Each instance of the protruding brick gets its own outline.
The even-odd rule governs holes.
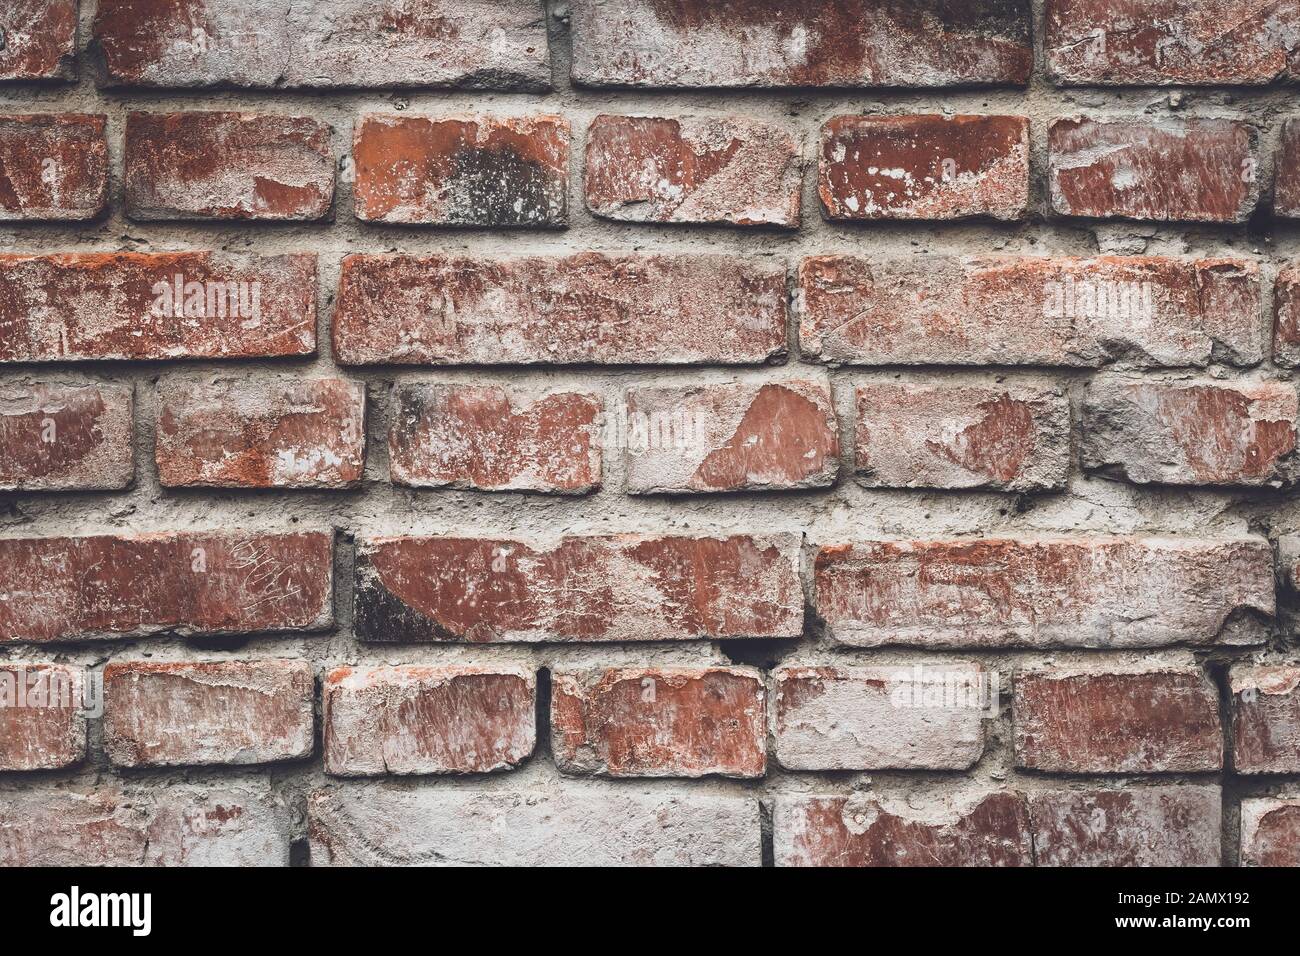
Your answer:
[[[108,202],[109,161],[105,115],[66,114],[0,115],[0,220],[85,220],[95,218],[103,212]],[[0,48],[0,63],[5,52]]]
[[[414,487],[449,487],[494,490],[586,493],[600,486],[602,459],[601,419],[603,403],[597,393],[551,390],[544,392],[483,384],[440,383],[401,385],[395,389],[388,448],[393,482]]]
[[[1235,772],[1247,774],[1274,773],[1300,773],[1300,666],[1238,664],[1231,669],[1232,709],[1232,762]]]
[[[822,127],[818,184],[821,201],[828,218],[842,220],[946,220],[982,216],[1005,220],[1023,219],[1027,208],[1029,183],[1029,122],[1024,116],[948,115],[838,116]]]
[[[937,87],[1026,83],[1032,66],[1029,4],[1020,0],[997,0],[991,3],[952,3],[945,0],[813,0],[795,5],[783,0],[751,0],[742,4],[720,4],[713,0],[574,0],[572,6],[574,47],[572,77],[576,83],[597,86],[674,87]]]
[[[1214,119],[1172,120],[1100,120],[1073,118],[1055,120],[1049,127],[1049,171],[1052,208],[1061,215],[1098,218],[1121,218],[1164,221],[1244,222],[1254,209],[1259,196],[1255,131],[1243,121]]]
[[[1200,668],[1151,666],[1131,671],[1100,667],[1021,672],[1015,676],[1012,709],[1017,762],[1020,767],[1056,773],[1137,773],[1210,771],[1223,768],[1223,739],[1217,690]]]
[[[797,572],[799,540],[791,535],[708,537],[617,535],[561,538],[553,544],[489,538],[421,537],[370,538],[359,540],[356,554],[355,629],[360,640],[383,642],[459,641],[477,643],[565,641],[645,641],[800,636],[803,624],[803,595]]]
[[[93,31],[102,77],[108,85],[153,87],[354,88],[415,87],[545,90],[551,85],[545,15],[532,0],[463,0],[417,5],[401,0],[332,0],[304,5],[296,0],[176,0],[142,5],[139,0],[99,0]]]
[[[15,382],[0,386],[0,490],[35,491],[91,490],[116,490],[129,486],[134,470],[133,435],[133,388],[129,385],[94,384],[72,385]]]
[[[517,666],[404,666],[365,668],[341,667],[328,675],[323,686],[324,764],[327,773],[344,777],[410,774],[483,773],[509,769],[525,761],[533,752],[536,738],[535,673]]]
[[[1288,119],[1281,124],[1280,147],[1276,161],[1274,200],[1274,212],[1277,216],[1294,219],[1300,217],[1300,119]]]
[[[924,665],[853,667],[783,667],[774,672],[775,696],[773,727],[778,762],[789,770],[968,769],[979,760],[984,750],[983,717],[996,717],[998,687],[988,684],[989,676],[974,665],[932,662]]]
[[[1300,867],[1300,798],[1248,798],[1241,801],[1241,866]]]
[[[851,867],[903,866],[942,866],[947,867],[1030,866],[1033,862],[1028,816],[1024,796],[1007,790],[943,798],[934,797],[909,800],[861,793],[846,797],[777,797],[772,825],[777,866],[828,866]]]
[[[1181,786],[1147,787],[1132,786],[1121,790],[1069,790],[1034,792],[1029,797],[1036,863],[1041,866],[1106,867],[1165,867],[1219,866],[1221,857],[1221,792],[1217,786]]]
[[[834,640],[853,646],[912,644],[931,646],[1040,647],[1062,646],[1118,648],[1253,642],[1255,634],[1232,627],[1234,617],[1274,613],[1272,552],[1266,540],[1250,537],[1220,539],[1099,537],[1031,540],[983,539],[939,541],[880,541],[820,548],[815,562],[815,603]]]
[[[78,764],[85,758],[87,745],[86,713],[89,695],[86,668],[61,664],[36,664],[20,662],[0,662],[0,771],[24,771],[58,769]]]
[[[938,488],[982,488],[1026,492],[1064,489],[1070,468],[1070,406],[1062,387],[1042,384],[998,385],[939,383],[873,382],[856,387],[855,469],[859,483],[871,487]]]
[[[258,358],[309,355],[316,350],[316,259],[314,255],[255,256],[210,252],[169,253],[85,253],[50,255],[0,255],[0,363],[105,360],[154,360],[192,358]]]
[[[749,778],[763,777],[766,767],[766,724],[764,687],[758,672],[740,668],[677,668],[628,668],[581,672],[561,672],[553,674],[551,711],[552,751],[560,771],[618,777],[700,777],[708,775]]]
[[[1143,366],[1205,366],[1211,361],[1250,366],[1263,358],[1258,324],[1261,307],[1258,265],[1246,260],[1150,257],[1050,258],[999,256],[878,261],[858,257],[828,256],[804,259],[799,271],[800,339],[804,357],[863,365],[1034,365],[1094,367],[1116,360]]]
[[[1296,421],[1300,410],[1295,385],[1276,382],[1224,382],[1213,380],[1166,382],[1151,380],[1122,381],[1095,380],[1089,385],[1084,404],[1082,456],[1084,468],[1099,470],[1138,483],[1252,485],[1281,485],[1291,480],[1295,471]]]
[[[76,78],[78,0],[7,0],[0,12],[0,28],[5,42],[0,48],[0,82],[19,81],[71,80]]]
[[[586,204],[597,215],[621,221],[754,225],[798,227],[802,170],[799,141],[783,128],[744,116],[706,117],[600,116],[593,121],[587,133],[585,172]]]
[[[127,117],[125,139],[125,196],[128,215],[137,220],[317,220],[329,215],[334,193],[334,168],[330,126],[309,117],[212,111],[165,113],[131,112]]]
[[[627,489],[631,494],[793,489],[830,486],[836,480],[839,463],[838,428],[828,381],[783,378],[774,380],[681,386],[649,386],[630,389],[618,426],[624,434],[627,466]]]
[[[155,455],[161,484],[168,487],[345,488],[361,480],[365,458],[365,384],[341,379],[284,378],[261,382],[240,378],[219,377],[202,380],[174,377],[159,382]]]
[[[335,355],[345,364],[690,364],[694,363],[759,364],[784,353],[786,345],[785,266],[714,255],[666,256],[614,256],[586,253],[563,258],[533,257],[496,260],[455,256],[347,256],[343,261],[338,304],[333,323]]]
[[[1275,318],[1273,344],[1273,359],[1279,365],[1290,368],[1300,366],[1300,263],[1293,263],[1279,270],[1275,288],[1274,304]]]
[[[322,629],[332,624],[332,533],[262,534],[243,532],[189,532],[112,536],[0,539],[0,643],[27,642],[37,643],[142,637],[158,634],[215,635]]]

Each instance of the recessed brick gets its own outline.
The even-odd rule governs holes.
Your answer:
[[[61,664],[37,664],[21,662],[2,662],[0,666],[0,771],[24,771],[58,769],[78,764],[85,758],[87,745],[86,706],[89,702],[86,668]]]
[[[95,218],[105,210],[108,200],[109,161],[105,115],[61,114],[0,115],[0,220],[85,220]]]
[[[1279,270],[1275,286],[1274,305],[1275,318],[1273,342],[1273,357],[1276,364],[1289,368],[1300,366],[1300,263],[1291,263]]]
[[[323,686],[324,766],[328,774],[348,777],[399,774],[483,773],[513,768],[532,755],[536,739],[535,676],[531,670],[506,666],[402,666],[367,668],[342,667],[327,675]]]
[[[758,672],[739,668],[677,668],[628,668],[580,672],[561,671],[553,674],[551,711],[552,751],[560,771],[616,777],[701,777],[709,775],[748,778],[763,777],[766,767],[766,724],[764,687]]]
[[[133,434],[133,388],[129,385],[95,384],[76,385],[16,381],[0,386],[0,490],[27,491],[114,490],[126,488],[132,481],[134,469]]]
[[[1038,866],[1103,867],[1211,867],[1221,865],[1221,792],[1218,786],[1184,786],[1142,787],[1132,786],[1121,790],[1068,790],[1035,792],[1028,795],[1036,861]]]
[[[477,643],[566,641],[649,641],[747,637],[798,637],[803,631],[803,593],[797,572],[798,538],[789,535],[709,537],[620,535],[560,538],[556,544],[492,538],[420,537],[363,538],[357,542],[354,631],[362,641],[391,642],[455,641]]]
[[[1241,801],[1241,866],[1290,867],[1300,866],[1300,799],[1248,798]]]
[[[5,42],[0,48],[0,82],[17,81],[71,80],[76,78],[78,0],[8,0],[0,11],[0,26]]]
[[[1280,146],[1276,161],[1274,200],[1274,213],[1278,216],[1288,218],[1300,218],[1300,120],[1290,119],[1281,123]]]
[[[1275,773],[1300,773],[1300,667],[1287,665],[1261,665],[1239,664],[1231,668],[1233,768],[1236,772],[1246,774]]]

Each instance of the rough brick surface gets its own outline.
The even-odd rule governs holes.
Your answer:
[[[1300,799],[1247,798],[1241,801],[1241,830],[1240,845],[1241,863],[1246,866],[1291,867],[1300,866]]]
[[[77,74],[75,57],[77,34],[78,0],[8,0],[0,13],[0,28],[6,40],[0,48],[0,82],[13,81],[72,80]]]
[[[95,218],[103,212],[108,200],[109,164],[106,119],[103,115],[65,114],[0,115],[0,220],[83,220]]]
[[[1278,216],[1295,219],[1300,217],[1300,120],[1291,119],[1281,123],[1280,146],[1276,159],[1276,174],[1273,212]]]
[[[1273,357],[1276,364],[1289,368],[1300,366],[1300,264],[1292,263],[1280,269],[1276,280],[1274,302],[1274,318]]]
[[[1229,674],[1232,696],[1232,764],[1237,773],[1300,773],[1300,666],[1261,666],[1242,664],[1233,666]]]
[[[1028,795],[1036,860],[1039,866],[1108,867],[1196,867],[1221,865],[1221,794],[1218,786],[1130,786],[1125,789],[1043,791]]]
[[[84,707],[87,696],[87,673],[85,668],[59,664],[28,663],[20,661],[0,664],[0,771],[24,771],[57,769],[75,765],[85,758],[87,749],[87,725]]]
[[[0,384],[0,490],[35,491],[59,491],[79,489],[110,490],[125,488],[131,483],[134,471],[133,438],[133,388],[129,385],[92,384],[74,385],[48,384],[20,379]]]

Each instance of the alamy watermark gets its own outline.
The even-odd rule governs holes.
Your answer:
[[[73,710],[85,717],[94,718],[102,716],[104,703],[102,676],[96,673],[86,673],[46,667],[30,669],[19,666],[0,669],[0,710],[49,709]]]
[[[1052,318],[1081,319],[1107,318],[1120,321],[1133,322],[1152,321],[1155,316],[1155,302],[1152,284],[1146,281],[1079,280],[1067,275],[1062,281],[1050,281],[1044,284],[1043,315]]]
[[[996,717],[1000,711],[1000,675],[997,671],[977,670],[970,667],[950,667],[916,664],[908,668],[897,668],[889,684],[890,702],[894,707],[902,709],[967,709],[981,711],[986,717]]]
[[[150,313],[156,317],[195,318],[239,318],[249,320],[260,320],[261,281],[187,280],[183,274],[178,273],[169,281],[159,281],[151,287],[154,298]]]

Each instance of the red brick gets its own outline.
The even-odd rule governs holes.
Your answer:
[[[701,777],[711,775],[746,778],[763,777],[766,767],[765,691],[757,671],[737,668],[671,668],[654,667],[554,673],[551,708],[552,749],[557,766],[563,772],[618,777]]]
[[[256,256],[209,252],[168,253],[83,253],[52,255],[0,255],[0,363],[131,359],[244,358],[311,355],[316,345],[316,259],[314,255]],[[190,289],[178,315],[172,290],[178,278]]]
[[[378,115],[365,115],[356,124],[353,147],[356,213],[360,220],[387,223],[499,227],[560,227],[568,224],[567,204],[570,130],[566,119],[547,115],[515,118],[480,115],[460,118]]]
[[[1223,739],[1216,688],[1199,668],[1152,666],[1130,671],[1101,667],[1021,672],[1015,678],[1012,708],[1017,766],[1055,773],[1139,773],[1211,771],[1223,767]]]
[[[133,436],[133,388],[129,385],[96,384],[68,385],[53,383],[14,381],[0,387],[0,490],[35,491],[64,490],[114,490],[126,488],[132,481],[134,469]]]
[[[629,389],[617,426],[624,435],[627,466],[627,490],[632,493],[695,492],[792,489],[830,486],[836,481],[839,463],[838,428],[828,381],[784,378],[775,380]]]
[[[23,771],[57,769],[77,764],[85,758],[87,745],[87,725],[84,704],[88,702],[86,668],[59,664],[35,664],[20,662],[0,662],[0,771]]]
[[[101,76],[111,86],[301,88],[444,87],[542,90],[551,86],[545,17],[532,0],[449,0],[431,5],[400,0],[332,0],[325,5],[276,0],[99,0],[93,31],[93,46],[101,61]]]
[[[1246,774],[1277,773],[1300,773],[1300,666],[1238,664],[1231,669],[1233,767],[1236,772]]]
[[[361,640],[383,642],[433,642],[646,641],[752,637],[798,637],[803,631],[803,595],[797,571],[799,541],[792,535],[709,537],[619,535],[561,538],[552,543],[488,538],[422,537],[371,538],[359,540],[356,554],[355,631]]]
[[[1025,799],[1020,793],[995,791],[956,798],[909,800],[860,793],[847,797],[777,797],[773,825],[776,866],[827,866],[850,867],[907,866],[975,867],[1032,865],[1033,858]]]
[[[265,660],[261,661],[161,662],[134,661],[109,663],[104,670],[104,750],[115,766],[141,767],[257,764],[304,758],[312,754],[314,678],[311,665],[305,661]]]
[[[62,114],[0,115],[0,220],[85,220],[95,218],[103,212],[108,202],[109,161],[105,115]]]
[[[1273,357],[1276,364],[1289,368],[1300,366],[1300,263],[1292,263],[1280,269],[1276,281],[1274,301],[1275,320],[1273,342]]]
[[[1274,196],[1274,211],[1277,216],[1288,218],[1300,218],[1300,120],[1290,119],[1281,123],[1280,146],[1276,161],[1276,172]]]
[[[533,752],[536,738],[535,673],[516,666],[429,666],[405,665],[367,668],[341,667],[328,674],[323,685],[324,765],[328,774],[346,777],[419,774],[482,773],[510,769],[525,761]]]
[[[127,116],[125,140],[125,197],[128,216],[137,220],[317,220],[329,215],[334,192],[334,165],[329,126],[309,117],[231,112],[195,112],[155,113],[133,112]]]
[[[328,533],[262,534],[239,532],[190,532],[60,538],[0,538],[0,642],[52,642],[141,637],[164,633],[211,635],[322,629],[332,624],[332,535]]]
[[[394,390],[394,407],[388,445],[392,481],[412,487],[449,487],[493,490],[586,493],[600,486],[602,455],[600,426],[603,404],[598,394],[578,391],[525,390],[494,385],[440,383],[401,385]]]
[[[1256,635],[1236,631],[1232,618],[1274,613],[1272,553],[1266,540],[1255,538],[1221,539],[1097,537],[1031,540],[981,539],[938,541],[879,541],[820,548],[815,561],[815,601],[833,639],[855,647],[899,644],[1000,647],[1152,647],[1177,643],[1198,644],[1252,642]]]
[[[998,688],[987,683],[989,676],[972,664],[932,662],[910,666],[824,667],[788,666],[774,671],[775,705],[773,724],[777,760],[788,770],[969,769],[979,760],[984,750],[983,717],[996,717]]]
[[[1051,258],[990,256],[876,262],[858,257],[828,256],[804,259],[799,269],[800,339],[804,357],[863,365],[1033,365],[1095,367],[1117,360],[1144,366],[1205,366],[1211,361],[1250,366],[1263,358],[1258,324],[1261,307],[1258,265],[1245,260],[1150,257]]]
[[[827,86],[832,87],[932,87],[1027,83],[1032,64],[1029,3],[1018,0],[996,0],[992,3],[904,2],[897,0],[812,0],[796,5],[783,0],[756,0],[721,4],[713,0],[573,0],[573,81],[598,86],[677,87]]]
[[[1049,127],[1049,172],[1052,208],[1061,215],[1100,218],[1123,218],[1164,221],[1245,222],[1259,199],[1255,130],[1242,121],[1210,119],[1178,120],[1101,120],[1072,118],[1055,120]]]
[[[1046,64],[1049,75],[1062,85],[1176,85],[1265,84],[1287,72],[1290,57],[1293,71],[1300,62],[1300,36],[1294,29],[1300,10],[1295,0],[1146,0],[1139,4],[1102,0],[1047,0],[1045,27]]]
[[[169,378],[159,382],[155,452],[160,482],[164,487],[345,488],[360,482],[365,462],[365,384],[341,379],[286,378],[260,382],[241,377]]]
[[[335,354],[344,364],[690,364],[695,363],[758,364],[786,352],[786,277],[784,267],[714,255],[652,256],[610,256],[586,253],[563,258],[533,257],[495,260],[457,256],[348,256],[344,260],[333,329]]]
[[[779,226],[793,228],[799,224],[802,170],[799,141],[786,129],[745,116],[703,117],[676,117],[599,115],[592,123],[587,134],[585,170],[586,204],[598,216],[625,221]]]
[[[856,387],[855,465],[858,482],[868,487],[943,488],[987,488],[1023,492],[1065,489],[1070,465],[1070,405],[1062,387],[1043,384],[1001,385],[942,383],[873,382]]]
[[[1023,219],[1027,208],[1029,183],[1029,122],[1024,116],[946,115],[840,116],[827,121],[821,132],[818,190],[827,217],[838,220],[944,220],[983,216],[1006,220]]]
[[[1241,802],[1241,866],[1290,867],[1300,866],[1300,799],[1248,798]]]
[[[1083,466],[1138,483],[1252,485],[1280,485],[1290,480],[1294,467],[1298,405],[1295,386],[1278,382],[1218,382],[1213,380],[1153,381],[1094,381],[1089,385],[1083,408]]]
[[[0,48],[0,82],[13,81],[69,80],[76,78],[78,0],[7,0],[0,12],[0,26],[5,42]]]
[[[1131,787],[1120,790],[1069,790],[1036,792],[1029,796],[1036,862],[1040,866],[1100,867],[1219,866],[1221,857],[1221,793],[1217,786]]]

